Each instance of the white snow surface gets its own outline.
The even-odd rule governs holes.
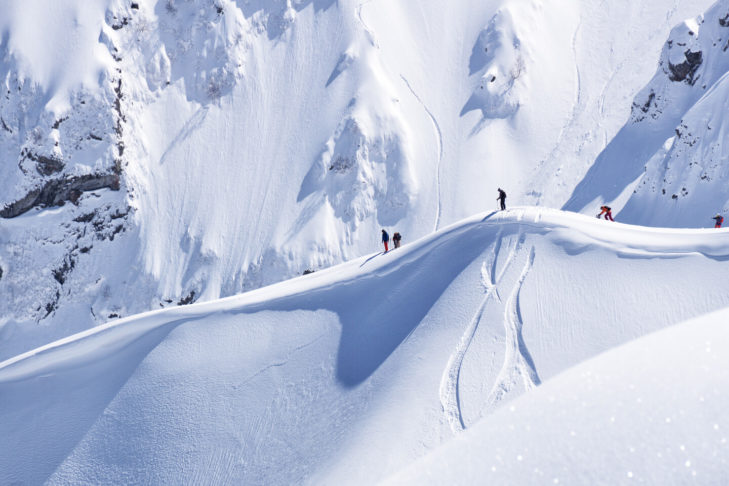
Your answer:
[[[0,363],[0,483],[97,484],[140,483],[175,484],[371,484],[403,471],[394,481],[453,483],[473,483],[493,475],[497,483],[563,480],[577,482],[621,482],[633,475],[668,484],[696,472],[696,481],[713,485],[726,481],[726,333],[726,312],[663,332],[670,325],[729,306],[729,230],[646,228],[543,208],[519,207],[502,212],[476,215],[388,253],[373,253],[337,266],[226,299],[152,312],[118,320],[39,348]],[[582,365],[577,364],[656,330],[661,332]],[[445,448],[420,463],[413,463],[444,444]]]
[[[729,419],[725,413],[729,400],[728,380],[729,310],[724,309],[653,334],[612,350],[565,372],[483,420],[467,432],[385,482],[391,484],[725,484],[729,479]]]
[[[474,0],[405,2],[385,0],[165,0],[137,2],[102,0],[52,2],[9,0],[4,4],[1,71],[5,92],[0,99],[0,211],[26,199],[50,184],[91,176],[94,187],[63,208],[45,208],[42,200],[18,217],[0,220],[0,293],[11,297],[0,301],[0,360],[113,319],[184,302],[215,300],[355,258],[378,248],[380,228],[401,232],[409,242],[494,205],[497,185],[507,190],[509,203],[560,207],[629,116],[631,101],[654,73],[662,45],[674,25],[710,7],[710,0],[640,1]]]

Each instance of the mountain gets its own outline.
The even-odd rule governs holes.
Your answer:
[[[161,0],[146,3],[121,0],[70,1],[53,4],[13,0],[5,4],[0,70],[6,86],[0,105],[0,294],[10,297],[0,300],[0,360],[73,333],[140,312],[232,295],[355,258],[377,249],[380,228],[400,231],[409,242],[468,216],[494,207],[497,185],[509,193],[508,203],[559,207],[628,117],[631,99],[653,74],[662,44],[674,24],[709,7],[708,0],[583,2],[568,5],[554,0],[464,0],[448,3],[426,0],[413,4],[344,0]]]
[[[651,484],[721,484],[727,481],[726,431],[729,424],[723,411],[729,402],[727,387],[727,309],[658,332],[607,352],[569,370],[530,393],[510,403],[462,435],[390,479],[386,484],[471,484],[485,482],[500,484],[622,484],[632,482]]]
[[[79,483],[312,484],[371,483],[389,478],[444,443],[446,448],[402,473],[416,484],[430,471],[449,482],[468,481],[491,466],[499,447],[510,453],[495,477],[514,470],[512,451],[547,474],[561,468],[559,478],[596,478],[591,472],[610,471],[619,480],[625,466],[640,476],[651,466],[679,459],[677,467],[708,483],[725,481],[726,452],[720,441],[726,397],[722,366],[724,332],[719,324],[727,311],[701,322],[661,331],[681,321],[729,306],[726,294],[729,246],[725,230],[658,229],[626,225],[544,208],[525,207],[477,215],[385,254],[373,253],[328,269],[226,299],[156,311],[114,321],[7,360],[0,367],[0,483]],[[669,468],[649,471],[656,482],[672,482],[677,476]],[[656,337],[635,342],[587,363],[579,363],[658,330]],[[633,444],[643,419],[648,436]],[[632,445],[642,462],[627,459]],[[633,400],[642,399],[651,410],[643,411]],[[493,430],[504,442],[485,440]],[[563,426],[579,434],[572,443]],[[692,422],[697,428],[695,437],[686,436]],[[532,478],[529,468],[513,477]],[[613,415],[619,421],[605,432]],[[648,457],[648,449],[666,456]],[[488,453],[473,460],[479,449]]]

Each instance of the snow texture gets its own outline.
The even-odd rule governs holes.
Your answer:
[[[463,431],[487,448],[517,446],[545,454],[524,455],[543,471],[559,470],[560,477],[595,478],[591,472],[635,466],[624,461],[628,451],[602,456],[603,462],[572,460],[570,450],[589,452],[582,442],[564,442],[565,448],[553,448],[540,430],[554,431],[551,412],[588,427],[590,419],[565,410],[597,410],[616,436],[610,447],[629,447],[644,405],[612,394],[619,385],[642,399],[663,404],[652,428],[667,417],[680,423],[654,431],[641,443],[672,461],[684,452],[655,449],[663,442],[689,447],[685,459],[709,482],[722,482],[723,468],[703,465],[712,457],[715,465],[727,458],[717,435],[725,426],[719,411],[725,408],[720,360],[723,330],[713,325],[691,339],[683,332],[650,342],[659,349],[631,345],[638,367],[620,353],[606,362],[615,366],[615,379],[580,392],[585,368],[579,368],[550,388],[548,380],[593,356],[680,321],[729,306],[726,292],[729,245],[725,230],[656,229],[631,226],[559,211],[524,207],[476,216],[385,254],[375,253],[338,266],[227,299],[164,310],[118,320],[0,363],[0,461],[0,483],[14,483],[246,483],[371,484],[398,472]],[[555,394],[570,404],[529,407],[508,433],[503,417],[513,399],[523,394],[522,403],[542,403]],[[434,469],[452,481],[471,482],[479,470],[463,467],[464,475],[453,469]],[[700,416],[699,426],[718,424],[720,430],[685,438],[688,421]],[[503,443],[479,439],[482,428],[495,427],[513,436]],[[652,470],[655,481],[674,479],[672,468]],[[611,403],[625,411],[616,424],[608,423]],[[695,382],[698,393],[680,394]],[[708,340],[712,353],[699,360]],[[706,373],[704,380],[694,379],[693,371]],[[691,366],[684,376],[678,371],[683,364]]]
[[[629,115],[630,101],[651,77],[663,43],[673,25],[709,7],[709,0],[581,2],[568,5],[554,0],[461,0],[449,3],[425,0],[414,5],[376,0],[160,0],[149,2],[109,0],[46,2],[8,0],[1,21],[0,68],[5,90],[0,99],[0,293],[11,297],[0,301],[0,358],[7,358],[70,334],[140,312],[233,295],[368,254],[378,248],[380,228],[401,232],[409,242],[494,205],[497,185],[507,189],[510,203],[559,207]],[[703,64],[690,76],[706,78]]]

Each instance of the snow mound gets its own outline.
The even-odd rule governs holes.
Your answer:
[[[449,443],[390,479],[386,484],[623,484],[634,482],[649,484],[725,484],[729,479],[729,419],[725,412],[729,402],[729,358],[729,310],[725,309],[666,329],[617,348],[568,370],[532,392],[515,400]]]
[[[606,350],[688,318],[729,306],[729,298],[723,290],[729,283],[729,241],[724,230],[683,230],[634,227],[559,211],[524,207],[474,216],[420,240],[384,254],[377,252],[338,266],[227,299],[149,313],[122,319],[25,353],[0,364],[0,478],[1,483],[81,483],[156,482],[363,484],[385,479],[487,417],[524,392],[527,400],[543,381]]]

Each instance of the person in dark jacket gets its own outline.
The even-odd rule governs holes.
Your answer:
[[[387,232],[383,229],[382,230],[382,241],[384,245],[385,251],[386,253],[388,250],[389,236]]]
[[[497,198],[498,201],[500,201],[500,206],[501,210],[505,210],[506,208],[505,204],[506,194],[501,188],[496,189],[498,190],[499,195]]]
[[[401,236],[399,232],[395,232],[393,236],[394,249],[395,248],[400,248]]]
[[[714,219],[715,221],[715,228],[721,228],[724,218],[719,214],[715,214],[717,215],[711,219]]]

